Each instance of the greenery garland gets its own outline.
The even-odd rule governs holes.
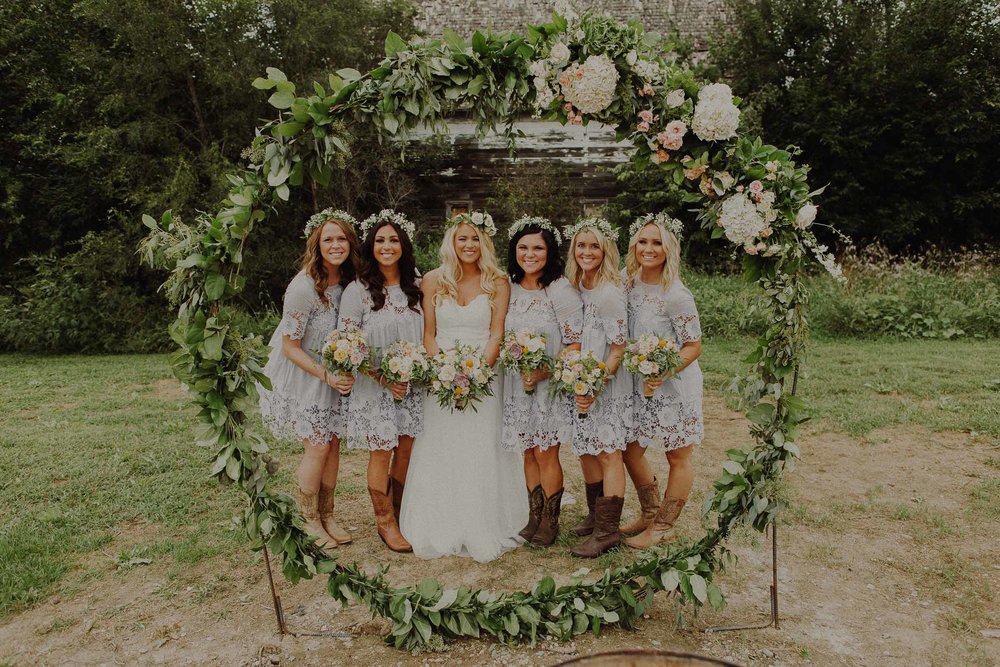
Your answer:
[[[140,248],[147,264],[170,270],[164,289],[179,313],[169,332],[179,349],[169,357],[172,368],[199,407],[202,428],[196,443],[214,451],[211,474],[247,493],[242,525],[255,551],[266,545],[278,556],[289,581],[328,574],[330,595],[341,603],[358,602],[393,622],[387,641],[402,649],[440,646],[444,638],[489,636],[504,642],[533,642],[545,635],[565,639],[609,625],[633,627],[662,590],[683,604],[723,606],[724,596],[712,580],[726,562],[725,538],[741,523],[763,532],[781,508],[773,489],[784,468],[796,454],[797,426],[806,419],[806,407],[788,384],[798,365],[807,333],[804,269],[817,259],[833,272],[838,269],[810,230],[815,211],[806,182],[808,167],[794,163],[795,149],[782,150],[739,132],[738,102],[723,84],[700,85],[690,71],[674,64],[658,35],[643,32],[640,24],[586,13],[568,16],[554,14],[548,24],[529,27],[526,35],[475,33],[468,41],[448,30],[442,40],[407,42],[390,32],[383,62],[368,74],[344,68],[302,97],[280,71],[272,68],[252,85],[272,92],[268,102],[279,111],[277,119],[261,126],[250,150],[251,165],[228,178],[232,186],[217,214],[200,214],[190,226],[166,211],[159,220],[142,216],[150,232]],[[754,445],[730,451],[703,509],[717,521],[700,541],[650,548],[629,565],[607,570],[593,582],[577,577],[560,587],[547,575],[529,592],[506,592],[445,588],[433,580],[395,589],[384,580],[385,569],[372,576],[321,551],[305,533],[291,497],[266,488],[276,466],[264,441],[248,429],[247,417],[257,403],[256,383],[271,386],[262,369],[269,351],[261,339],[244,335],[234,327],[228,301],[245,287],[240,272],[244,242],[255,226],[307,179],[328,185],[334,167],[348,157],[351,126],[373,123],[386,140],[401,138],[417,126],[445,130],[444,117],[460,111],[472,116],[482,133],[498,129],[514,148],[516,119],[528,113],[579,125],[594,120],[610,125],[636,148],[632,159],[641,167],[657,170],[698,212],[698,222],[742,252],[746,279],[763,287],[769,325],[749,357],[747,374],[736,379],[751,426]]]

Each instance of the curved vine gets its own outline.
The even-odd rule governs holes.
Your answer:
[[[586,13],[579,16],[554,15],[548,24],[529,27],[526,35],[477,33],[467,40],[448,30],[443,39],[408,43],[391,32],[385,42],[385,60],[368,74],[344,68],[305,95],[276,68],[252,83],[267,92],[278,117],[259,128],[245,169],[228,176],[231,187],[217,214],[201,214],[189,225],[168,211],[158,219],[142,216],[150,231],[141,248],[146,262],[171,272],[164,287],[179,313],[169,332],[177,347],[169,363],[200,409],[198,444],[213,449],[212,475],[243,490],[248,498],[242,524],[254,550],[266,546],[280,558],[284,575],[292,581],[327,574],[330,596],[345,604],[355,600],[393,623],[389,643],[407,649],[437,645],[445,638],[489,636],[504,642],[532,642],[545,635],[563,639],[610,624],[633,628],[660,590],[670,592],[682,603],[724,605],[724,597],[713,579],[726,563],[724,540],[738,524],[764,531],[781,507],[771,488],[798,450],[794,442],[807,409],[792,383],[807,335],[805,273],[808,263],[818,261],[834,274],[838,269],[810,229],[815,213],[807,183],[808,167],[795,163],[796,148],[780,149],[739,131],[738,102],[723,84],[702,85],[689,70],[673,64],[657,35],[644,33],[640,24]],[[372,123],[385,140],[399,139],[420,126],[445,131],[445,117],[461,112],[474,119],[480,132],[500,131],[514,148],[516,119],[529,113],[568,123],[603,122],[636,147],[632,158],[641,168],[654,169],[697,211],[698,223],[731,242],[742,257],[746,278],[764,290],[768,327],[747,359],[748,369],[737,381],[751,427],[753,445],[730,451],[703,509],[715,523],[699,541],[646,550],[627,566],[607,570],[593,582],[578,577],[560,587],[547,575],[530,591],[508,592],[447,588],[432,580],[397,589],[387,583],[384,569],[373,576],[318,549],[301,530],[301,520],[290,497],[267,488],[275,467],[265,442],[247,427],[257,399],[256,383],[270,386],[262,370],[268,351],[262,341],[235,329],[227,302],[245,287],[240,272],[243,245],[253,228],[307,179],[328,185],[335,165],[347,157],[351,127]]]

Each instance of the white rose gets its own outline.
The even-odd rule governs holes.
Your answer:
[[[655,374],[658,370],[658,365],[651,361],[647,360],[640,363],[638,367],[640,374],[647,376],[651,376]]]
[[[471,216],[472,222],[477,225],[482,225],[484,221],[483,213],[479,212],[474,212]]]
[[[562,372],[560,379],[563,383],[569,384],[574,382],[575,378],[573,372],[566,370]]]
[[[552,46],[550,53],[549,60],[554,63],[565,63],[570,59],[571,55],[569,48],[563,42],[558,42]]]
[[[681,106],[685,100],[685,91],[682,89],[677,89],[672,91],[666,96],[665,101],[666,105],[672,108]]]
[[[794,223],[798,229],[806,229],[813,223],[816,217],[818,210],[816,206],[810,203],[807,203],[799,209],[796,215]]]
[[[628,65],[632,66],[636,64],[638,56],[636,51],[634,49],[629,51],[626,55],[626,61]]]
[[[549,65],[544,60],[537,60],[530,63],[529,70],[534,77],[543,79],[543,81],[547,78],[550,71]]]
[[[440,369],[438,375],[438,379],[445,383],[450,383],[455,379],[456,375],[456,371],[454,367],[450,365],[446,365]]]

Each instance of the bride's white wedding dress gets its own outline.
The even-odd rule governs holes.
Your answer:
[[[476,404],[477,410],[455,411],[440,408],[436,398],[430,395],[425,399],[423,432],[414,443],[402,503],[399,527],[418,557],[431,558],[449,555],[469,556],[480,562],[493,560],[522,541],[516,535],[527,521],[528,505],[521,456],[500,447],[503,393],[499,374],[493,385],[493,395]],[[436,307],[437,343],[442,350],[453,347],[456,341],[483,349],[488,339],[491,312],[488,295],[482,294],[463,307],[449,298]]]

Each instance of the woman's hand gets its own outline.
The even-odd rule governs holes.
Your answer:
[[[530,388],[532,389],[540,382],[550,377],[551,373],[546,369],[540,369],[542,368],[529,371],[522,371],[521,376],[526,388]]]
[[[663,383],[665,378],[662,376],[657,377],[644,379],[644,389],[647,393],[651,393],[656,391]]]
[[[576,406],[579,413],[588,413],[595,401],[597,396],[587,395],[577,395],[575,398]]]
[[[384,385],[390,392],[396,401],[402,401],[405,397],[408,391],[408,383],[385,383]]]
[[[348,394],[352,391],[355,381],[355,375],[346,373],[334,373],[324,372],[323,379],[329,386],[337,391],[342,395]]]

